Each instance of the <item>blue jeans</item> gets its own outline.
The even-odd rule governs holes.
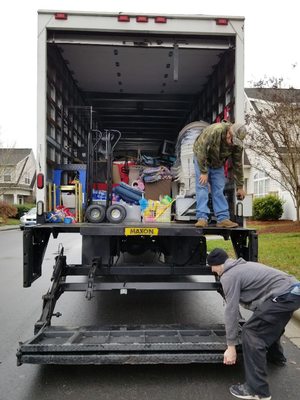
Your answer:
[[[200,184],[199,179],[201,173],[199,167],[197,159],[194,156],[194,163],[196,182],[196,215],[197,219],[203,219],[207,220],[209,216],[210,212],[208,205],[209,185],[211,190],[212,201],[214,213],[217,219],[217,222],[220,222],[226,219],[229,219],[229,210],[228,203],[224,195],[225,179],[224,171],[224,167],[216,168],[208,168],[208,183],[204,185]]]

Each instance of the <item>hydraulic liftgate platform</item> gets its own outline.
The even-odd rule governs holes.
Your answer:
[[[43,329],[32,339],[20,345],[17,357],[19,366],[23,363],[46,364],[119,364],[196,363],[223,363],[223,354],[226,348],[224,326],[215,326],[206,329],[194,326],[148,326],[124,327],[120,326],[108,327],[88,327],[80,328],[48,327]]]
[[[173,325],[111,326],[87,326],[69,327],[51,326],[51,318],[60,314],[54,312],[57,301],[64,292],[84,291],[87,299],[91,299],[96,291],[117,291],[121,294],[126,294],[130,291],[221,291],[221,286],[217,279],[211,281],[200,282],[194,279],[190,279],[192,275],[211,275],[210,269],[206,267],[206,244],[203,232],[199,231],[199,243],[205,255],[205,260],[196,265],[191,264],[183,266],[166,263],[162,265],[152,264],[139,265],[135,264],[119,265],[104,263],[101,257],[93,259],[92,265],[67,265],[63,247],[56,257],[52,278],[52,286],[43,297],[42,313],[34,328],[34,337],[20,345],[17,354],[18,366],[24,363],[47,364],[95,364],[206,363],[218,363],[223,361],[223,354],[226,348],[226,338],[224,326]],[[40,275],[43,255],[50,234],[48,230],[42,235],[43,228],[24,231],[24,243],[36,243],[36,249],[26,253],[24,265],[24,286],[30,286],[36,276]],[[229,233],[238,256],[243,256],[247,259],[255,259],[257,255],[257,233],[240,228]],[[82,227],[81,235],[95,233],[105,236],[105,229]],[[126,274],[126,281],[118,282],[111,278],[119,274]],[[219,230],[210,230],[209,234],[226,233]],[[106,229],[119,229],[122,236],[122,229],[108,226]],[[66,280],[68,276],[74,277],[71,281]],[[192,229],[190,234],[195,235],[196,230]],[[76,282],[75,276],[79,276],[80,280]],[[32,270],[32,265],[36,266],[37,270]],[[162,276],[170,278],[162,280]],[[135,280],[129,277],[135,275]],[[185,235],[190,235],[187,230]]]

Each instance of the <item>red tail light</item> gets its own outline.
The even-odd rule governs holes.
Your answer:
[[[119,15],[118,17],[118,21],[121,22],[130,22],[130,17],[127,15]]]
[[[65,13],[55,13],[55,19],[58,20],[66,20],[68,19],[68,15]]]
[[[37,188],[39,189],[43,189],[44,187],[44,174],[40,173],[37,176]]]
[[[141,23],[147,23],[148,21],[148,17],[146,16],[137,16],[136,18],[136,22]]]
[[[162,16],[158,17],[160,16],[156,17],[155,18],[155,23],[165,23],[167,22],[167,18],[165,17],[160,17]]]
[[[228,19],[224,18],[218,18],[217,20],[216,18],[216,23],[217,25],[221,25],[225,26],[228,25],[228,21],[229,23]]]

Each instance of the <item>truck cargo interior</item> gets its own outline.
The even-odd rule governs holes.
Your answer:
[[[234,118],[234,54],[235,38],[231,36],[156,36],[137,34],[133,36],[124,35],[86,34],[78,32],[58,32],[50,30],[48,34],[48,76],[49,82],[48,95],[52,100],[50,106],[54,116],[62,105],[64,113],[69,116],[73,114],[78,115],[85,128],[89,129],[91,125],[97,129],[117,129],[123,134],[115,150],[116,155],[121,153],[135,156],[139,150],[151,154],[157,154],[164,140],[175,142],[181,129],[190,122],[198,120],[212,122],[225,111],[223,107],[227,106],[228,117]],[[73,143],[72,150],[67,145],[63,146],[61,156],[69,157],[77,154]],[[79,136],[77,142],[81,145],[85,138]],[[53,142],[54,137],[52,133],[52,145],[57,148]],[[69,79],[65,79],[67,73]]]

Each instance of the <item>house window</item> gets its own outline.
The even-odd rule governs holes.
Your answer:
[[[30,180],[29,173],[25,173],[24,176],[24,180],[25,184],[30,184]]]
[[[266,174],[265,172],[258,171],[254,176],[254,196],[257,197],[262,197],[268,194],[269,193],[269,189],[270,179]]]
[[[9,173],[4,173],[4,182],[11,182],[11,174]]]

